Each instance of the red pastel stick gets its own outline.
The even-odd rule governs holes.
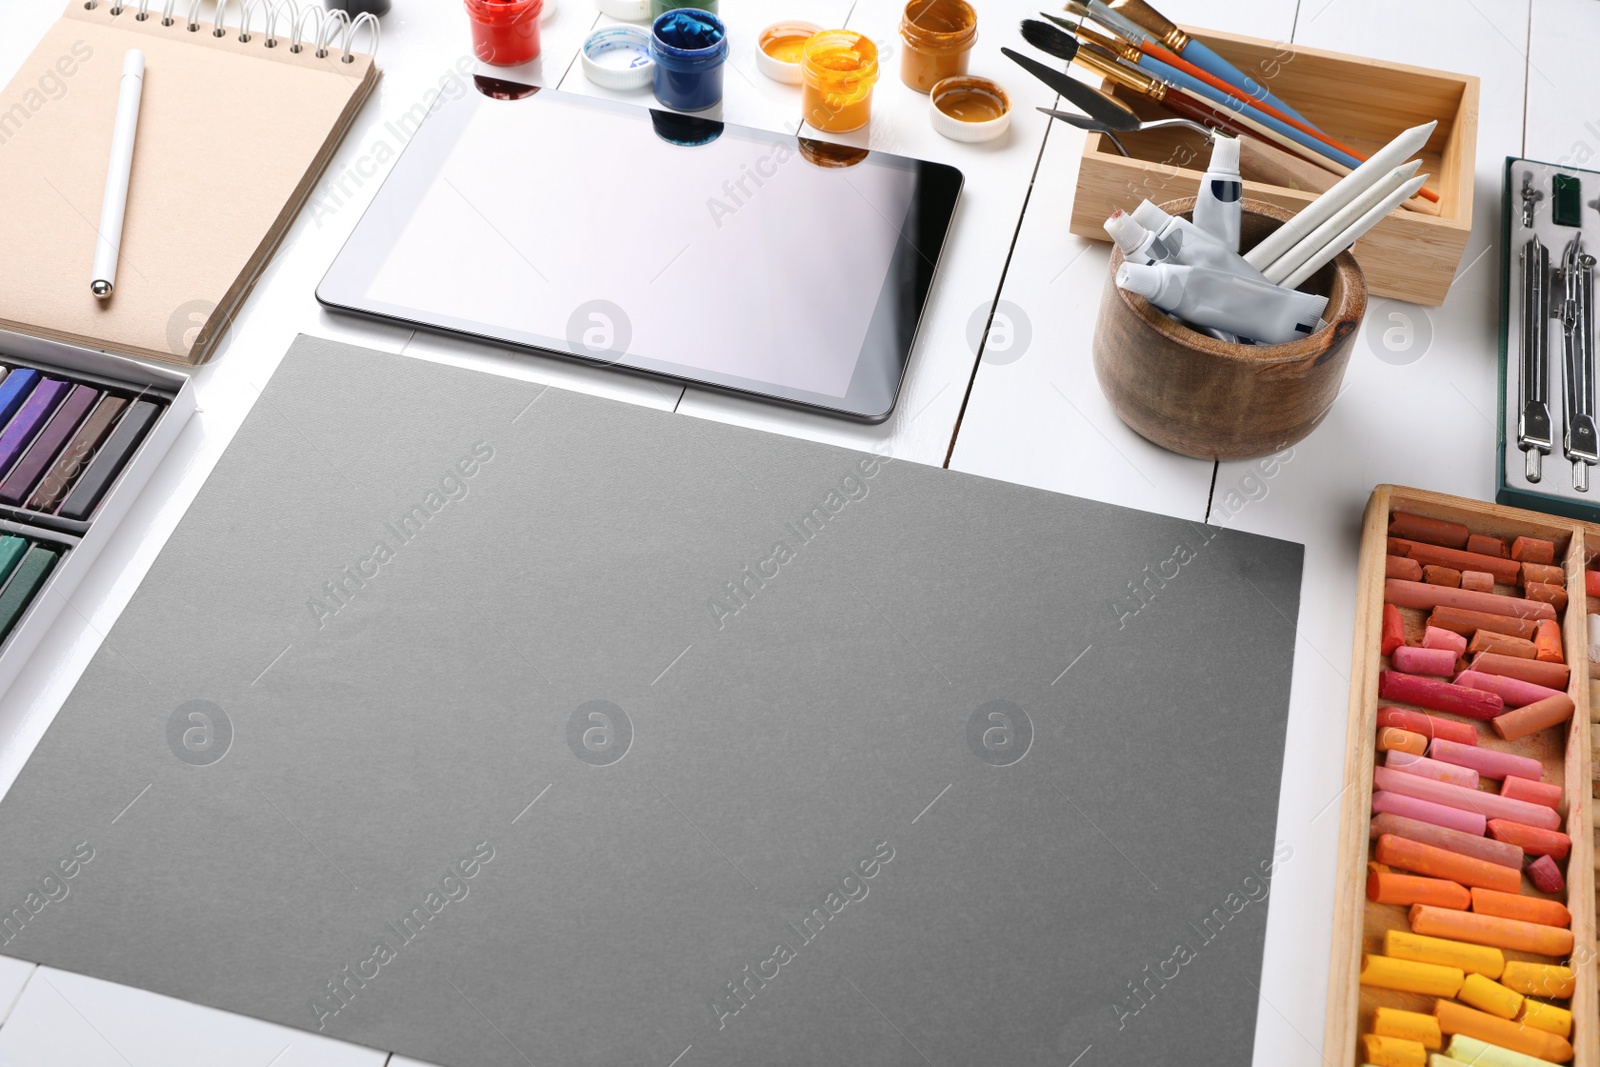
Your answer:
[[[1443,606],[1459,608],[1524,619],[1539,620],[1543,619],[1554,620],[1557,614],[1553,605],[1544,602],[1397,579],[1385,579],[1384,601],[1400,607],[1431,609]]]
[[[1478,741],[1477,728],[1470,724],[1437,718],[1415,710],[1386,706],[1378,708],[1377,723],[1379,727],[1397,727],[1431,738],[1447,739],[1465,745],[1476,745]]]
[[[1502,784],[1501,795],[1514,799],[1537,804],[1557,810],[1561,807],[1562,797],[1562,790],[1554,784],[1512,776],[1506,778]]]
[[[1495,693],[1465,687],[1429,678],[1392,671],[1381,671],[1379,678],[1379,695],[1381,699],[1399,701],[1438,711],[1442,711],[1482,720],[1492,719],[1504,711],[1504,701]]]
[[[1466,547],[1471,533],[1465,525],[1396,510],[1392,515],[1388,528],[1389,536],[1422,541],[1437,545],[1458,549]]]
[[[1487,824],[1488,836],[1494,840],[1517,846],[1530,855],[1547,855],[1557,860],[1566,858],[1570,850],[1570,838],[1564,833],[1554,830],[1528,826],[1504,819],[1488,819]]]
[[[1389,655],[1396,649],[1405,645],[1404,623],[1398,609],[1393,605],[1387,603],[1383,606],[1380,639],[1380,650],[1382,655]]]

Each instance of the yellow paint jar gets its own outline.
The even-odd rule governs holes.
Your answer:
[[[823,30],[806,41],[801,58],[803,120],[819,131],[843,133],[861,129],[870,122],[872,93],[879,76],[878,49],[869,38],[849,30]]]
[[[902,81],[913,90],[926,94],[942,80],[967,74],[970,54],[977,38],[977,12],[967,0],[910,0],[905,9],[900,28],[903,43],[901,73]]]

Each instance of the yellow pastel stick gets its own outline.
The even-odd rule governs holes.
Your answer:
[[[1500,978],[1505,967],[1504,953],[1497,948],[1416,934],[1401,930],[1390,930],[1385,933],[1384,954],[1393,957],[1449,967],[1495,979]]]
[[[1560,1067],[1553,1062],[1498,1046],[1463,1034],[1454,1034],[1447,1050],[1450,1058],[1445,1063],[1467,1063],[1479,1067]]]
[[[1368,954],[1363,956],[1360,984],[1443,997],[1454,997],[1459,991],[1465,976],[1461,969],[1379,955]]]
[[[1377,1035],[1403,1038],[1419,1042],[1427,1049],[1442,1049],[1442,1035],[1436,1018],[1432,1015],[1386,1007],[1377,1007],[1372,1031]]]
[[[1402,1038],[1370,1034],[1361,1036],[1367,1062],[1374,1067],[1426,1067],[1428,1054],[1422,1043]]]
[[[1551,998],[1571,998],[1575,987],[1575,973],[1571,968],[1559,965],[1519,961],[1508,961],[1499,980],[1508,987],[1520,993]]]
[[[1544,1030],[1565,1038],[1570,1038],[1572,1030],[1573,1016],[1571,1012],[1560,1007],[1528,999],[1524,1001],[1523,1011],[1520,1021],[1529,1026]]]
[[[1459,993],[1459,999],[1475,1008],[1508,1020],[1516,1019],[1524,1004],[1524,996],[1480,974],[1468,974]]]

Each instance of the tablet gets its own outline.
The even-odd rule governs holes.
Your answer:
[[[472,90],[441,98],[420,125],[316,292],[325,306],[873,421],[885,420],[894,406],[960,193],[962,173],[949,166],[479,76]]]

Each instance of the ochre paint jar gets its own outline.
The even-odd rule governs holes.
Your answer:
[[[545,0],[464,0],[471,24],[474,54],[485,63],[504,66],[525,63],[538,57],[541,49],[539,22]]]
[[[901,73],[902,80],[908,87],[925,94],[942,80],[967,74],[971,51],[977,39],[977,12],[967,0],[910,0],[905,9],[900,29],[903,43]]]
[[[819,131],[843,133],[861,129],[870,122],[872,92],[880,74],[876,44],[863,35],[849,30],[824,30],[812,36],[805,44],[801,58],[803,120]]]

